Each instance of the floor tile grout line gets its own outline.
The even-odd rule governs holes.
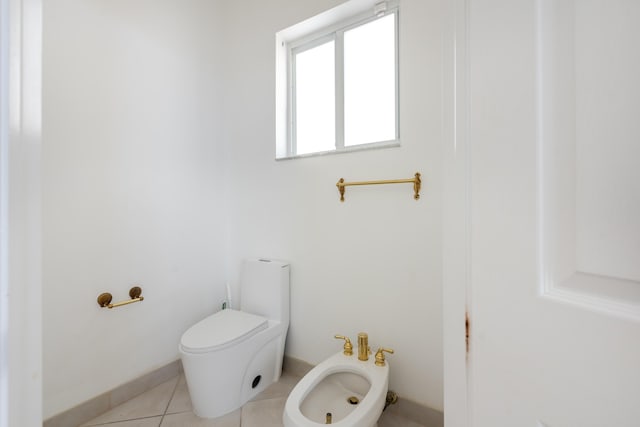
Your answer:
[[[178,374],[178,377],[170,398],[167,404],[160,420],[160,422],[158,426],[159,427],[161,426],[168,411],[170,405],[175,395],[177,389],[180,383],[181,375],[182,374]]]
[[[193,413],[193,411],[191,410],[178,410],[174,411],[170,411],[172,412],[167,411],[164,415],[174,415],[188,413]]]
[[[123,420],[117,420],[96,424],[85,425],[85,427],[94,427],[107,426],[125,422],[133,421],[156,418],[162,416],[159,414],[155,414],[157,415],[153,415],[137,417],[132,418]]]

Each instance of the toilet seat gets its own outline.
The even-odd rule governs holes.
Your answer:
[[[225,348],[245,340],[268,327],[268,320],[260,316],[244,312],[231,309],[226,309],[218,312],[202,320],[191,327],[184,333],[181,339],[180,347],[184,352],[193,353],[205,353]]]

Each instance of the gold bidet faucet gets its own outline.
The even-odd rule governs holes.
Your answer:
[[[358,335],[358,359],[361,361],[367,361],[368,357],[371,352],[370,348],[368,344],[368,337],[367,333],[361,332]]]
[[[344,346],[343,349],[343,354],[347,356],[349,356],[353,355],[353,346],[349,338],[345,336],[341,335],[335,335],[336,340],[337,339],[341,339],[345,340]]]
[[[381,367],[386,365],[385,360],[384,352],[386,352],[392,354],[394,353],[394,350],[389,348],[379,348],[375,355],[375,365]]]

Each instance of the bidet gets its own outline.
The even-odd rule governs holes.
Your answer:
[[[372,358],[363,362],[356,357],[347,355],[340,351],[319,364],[300,380],[287,399],[283,419],[284,427],[309,427],[325,424],[329,418],[332,425],[342,427],[375,427],[385,405],[388,386],[389,367],[387,363],[379,367]]]

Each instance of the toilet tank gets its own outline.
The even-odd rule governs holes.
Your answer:
[[[240,278],[240,303],[242,311],[262,316],[270,319],[277,320],[285,324],[289,325],[289,274],[290,270],[289,263],[283,261],[263,259],[250,259],[243,262]]]

